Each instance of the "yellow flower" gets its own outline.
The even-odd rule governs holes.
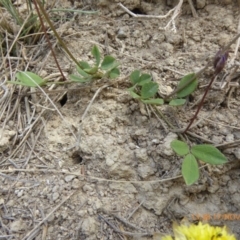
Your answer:
[[[188,226],[186,225],[177,225],[173,227],[174,233],[174,239],[170,236],[166,236],[161,239],[163,240],[236,240],[235,236],[228,233],[225,226],[223,227],[217,227],[211,226],[208,224],[204,224],[200,222],[196,225],[192,224]]]

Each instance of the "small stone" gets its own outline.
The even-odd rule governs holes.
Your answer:
[[[80,181],[79,180],[75,178],[72,183],[72,188],[75,189],[79,188],[80,184]]]
[[[93,215],[94,213],[94,212],[92,208],[90,208],[87,210],[89,215]]]
[[[52,195],[52,200],[55,201],[59,198],[59,193],[58,192],[54,192]]]
[[[122,28],[120,28],[117,33],[117,37],[120,39],[124,39],[128,37],[127,36],[125,32]]]
[[[77,212],[80,217],[83,217],[87,212],[87,210],[80,210]]]
[[[148,159],[147,150],[144,148],[140,148],[135,150],[135,154],[136,160],[143,162],[146,162]]]
[[[157,168],[153,168],[145,164],[139,164],[138,169],[138,173],[141,178],[146,179],[152,175],[154,175],[157,170],[155,169]]]
[[[59,186],[55,185],[52,190],[52,192],[57,192],[59,188]]]
[[[172,151],[171,145],[170,145],[173,140],[177,139],[177,134],[173,133],[170,132],[166,137],[164,140],[163,146],[162,147],[163,149],[163,153],[168,156],[170,156],[174,154],[173,149]]]
[[[159,139],[154,139],[150,142],[152,142],[152,144],[156,144],[156,145],[160,143]]]
[[[70,182],[71,181],[75,178],[77,177],[74,175],[66,175],[68,176],[64,176],[66,177],[64,178],[66,182]]]
[[[94,234],[95,234],[97,229],[96,228],[97,226],[96,221],[94,217],[88,217],[90,216],[86,217],[85,220],[84,218],[81,226],[81,232],[86,235],[88,236]]]
[[[238,148],[234,150],[233,153],[237,159],[238,160],[240,160],[240,149]]]
[[[129,148],[132,150],[136,149],[136,145],[134,143],[130,142],[131,143],[128,143]]]
[[[22,197],[24,192],[23,190],[19,190],[18,194],[17,192],[17,197]]]
[[[224,142],[223,141],[222,136],[218,136],[214,135],[213,137],[212,135],[212,141],[217,144]]]
[[[10,228],[12,232],[18,232],[26,229],[27,225],[26,227],[25,221],[24,223],[22,220],[17,220],[11,223],[10,224]]]
[[[86,192],[92,192],[93,190],[93,189],[90,185],[86,184],[83,186],[83,191]]]
[[[229,142],[233,142],[234,140],[234,135],[232,134],[228,134],[226,137],[226,141]]]
[[[206,3],[206,0],[198,0],[196,1],[197,7],[197,9],[201,9],[205,7]]]

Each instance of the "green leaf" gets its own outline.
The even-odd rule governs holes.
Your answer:
[[[117,78],[120,74],[120,72],[118,68],[114,68],[109,72],[109,76],[112,80],[113,79]]]
[[[96,66],[93,67],[89,69],[84,69],[85,72],[92,75],[93,74],[94,74],[98,71],[98,67]]]
[[[171,106],[180,106],[184,104],[185,104],[186,100],[187,99],[174,99],[170,101],[169,104]]]
[[[138,70],[136,70],[132,72],[130,76],[130,80],[132,84],[137,84],[139,82],[140,76],[140,71]]]
[[[147,83],[142,86],[141,93],[141,98],[146,99],[154,97],[155,94],[157,93],[159,85],[158,87],[158,84],[155,82],[149,82]]]
[[[227,162],[227,159],[218,149],[211,145],[207,144],[203,144],[199,145],[196,145],[191,148],[191,153],[197,158],[202,161],[210,164],[215,165],[223,164]]]
[[[105,56],[101,65],[101,69],[104,70],[108,71],[112,70],[112,69],[117,67],[119,64],[115,59],[114,57],[110,56]]]
[[[138,85],[142,86],[147,83],[150,82],[151,82],[152,78],[151,75],[147,74],[142,74],[139,79]]]
[[[138,99],[141,97],[132,90],[130,89],[132,88],[128,89],[129,93],[133,98]]]
[[[87,69],[91,69],[91,67],[88,62],[84,61],[80,61],[79,64],[82,70]]]
[[[182,174],[186,184],[189,185],[190,185],[196,182],[199,178],[199,169],[198,164],[196,159],[192,154],[188,154],[184,159],[182,165]]]
[[[170,145],[171,147],[179,156],[183,156],[189,153],[190,151],[189,152],[189,147],[185,142],[177,140],[173,140]]]
[[[84,77],[89,77],[90,75],[83,70],[78,66],[76,68],[79,74],[83,76]]]
[[[189,82],[191,82],[180,91],[177,93],[177,97],[181,98],[184,97],[188,96],[189,95],[193,92],[194,92],[197,87],[198,83],[196,76],[196,74],[195,73],[191,73],[185,76],[181,79],[177,88],[178,88],[178,89],[182,87]]]
[[[95,58],[96,62],[96,66],[98,67],[100,63],[100,59],[101,55],[99,50],[97,46],[95,45],[94,45],[91,52],[92,54]]]
[[[41,86],[46,84],[46,81],[44,80],[39,76],[31,72],[25,71],[21,71],[23,72],[19,72],[16,74],[16,78],[21,81],[19,82],[13,82],[11,83],[19,84],[24,86],[33,87]]]
[[[142,100],[143,103],[149,104],[160,105],[164,104],[164,103],[163,99],[157,98],[155,99],[150,99]]]
[[[71,76],[70,74],[70,79],[75,82],[83,83],[91,81],[93,79],[91,77],[85,78],[79,77],[81,76],[77,76],[73,74]]]

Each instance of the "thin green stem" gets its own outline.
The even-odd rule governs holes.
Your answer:
[[[39,5],[40,9],[42,6],[40,7],[41,3],[40,4],[38,0],[33,0],[33,1],[35,5],[36,10],[40,20],[43,31],[47,41],[50,48],[56,64],[63,79],[65,81],[67,80],[63,73],[56,56],[54,51],[52,47],[52,45],[47,34],[45,26],[41,15],[38,7]]]
[[[62,41],[61,37],[60,37],[55,29],[55,28],[52,23],[41,3],[40,4],[39,0],[33,0],[37,2],[40,9],[45,18],[54,34],[58,40],[58,41],[63,48],[69,56],[76,64],[77,65],[80,67],[80,66],[77,60],[68,49],[66,46],[66,44]]]

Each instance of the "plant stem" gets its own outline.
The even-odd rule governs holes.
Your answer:
[[[42,8],[41,3],[38,2],[38,0],[33,0],[36,10],[40,20],[43,31],[47,41],[50,48],[56,64],[63,79],[65,81],[67,80],[63,73],[56,56],[52,47],[52,45],[47,34],[45,26],[41,15],[38,7],[39,6],[42,12]]]
[[[71,53],[66,46],[66,45],[62,40],[60,36],[59,36],[47,14],[41,3],[40,4],[39,0],[34,0],[34,2],[37,2],[40,9],[45,18],[54,34],[58,40],[60,44],[67,53],[72,60],[80,67],[80,66],[77,60]]]
[[[196,118],[200,110],[201,109],[206,96],[209,91],[212,84],[214,80],[217,75],[215,73],[212,77],[210,82],[202,98],[200,103],[199,104],[197,110],[194,115],[187,127],[184,131],[183,133],[186,133],[189,129]]]

